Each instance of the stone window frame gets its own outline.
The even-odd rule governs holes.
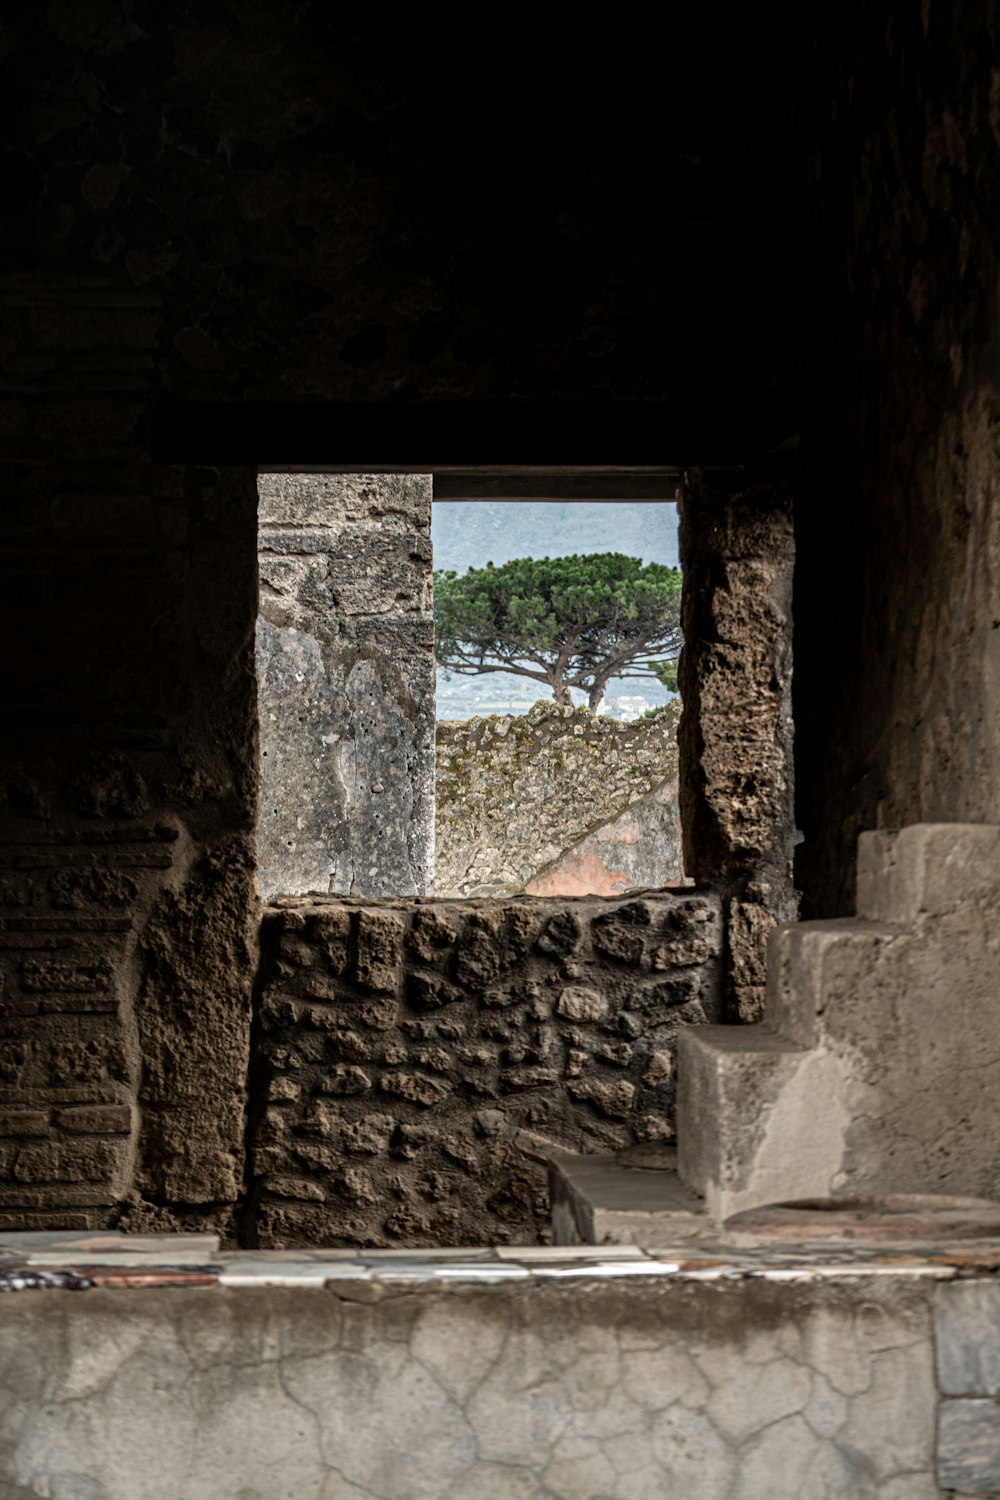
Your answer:
[[[371,1118],[369,1099],[402,1097],[403,1119],[397,1130],[416,1129],[422,1141],[432,1120],[472,1110],[461,1080],[456,1093],[426,1072],[438,1062],[422,1041],[415,1051],[405,1038],[423,1036],[422,1015],[448,1016],[463,998],[450,979],[452,962],[472,974],[490,923],[508,924],[513,897],[480,898],[470,911],[461,899],[440,898],[440,909],[452,908],[457,924],[449,939],[446,971],[432,953],[418,955],[407,923],[439,904],[431,897],[343,898],[327,895],[318,901],[292,895],[271,904],[265,924],[262,981],[256,1015],[258,1097],[252,1110],[252,1218],[263,1243],[312,1242],[338,1232],[366,1243],[389,1226],[367,1222],[365,1204],[383,1203],[366,1167],[353,1167],[320,1141],[299,1144],[303,1132],[344,1140],[348,1152],[389,1149],[389,1140],[365,1141],[356,1133],[388,1117],[384,1111]],[[684,708],[679,739],[686,774],[682,782],[686,867],[695,876],[694,907],[717,931],[709,945],[695,943],[698,961],[708,968],[698,983],[700,1012],[689,1021],[754,1020],[763,996],[764,949],[770,927],[794,915],[789,876],[793,832],[788,823],[791,790],[790,643],[787,637],[792,562],[790,492],[736,470],[687,473],[680,488],[681,559],[685,574],[682,608],[686,644],[680,670]],[[606,1098],[562,1080],[562,1093],[609,1116],[629,1114],[629,1128],[640,1141],[656,1138],[648,1132],[667,1118],[641,1113],[649,1104],[643,1089],[652,1075],[652,1059],[630,1046],[628,1059],[616,1059],[631,1073],[603,1088]],[[645,942],[637,963],[639,1010],[667,967],[665,1005],[691,980],[694,951],[663,938],[674,917],[656,917],[637,893],[636,911],[621,918],[647,922],[655,951]],[[544,1086],[543,1111],[562,1108],[548,1093],[551,1069],[515,1079],[501,1050],[490,1064],[501,1069],[500,1092],[527,1087],[528,1119],[514,1126],[518,1148],[530,1157],[534,1131],[531,1094]],[[599,992],[571,988],[537,995],[537,1004],[577,1026],[567,1008]],[[560,483],[558,495],[530,496],[523,481],[515,495],[500,497],[496,478],[484,498],[634,498],[603,494],[581,497],[579,475],[574,496]],[[565,901],[558,897],[531,897],[534,912],[542,911],[542,937]],[[491,1014],[512,1002],[506,995],[494,997],[488,983],[484,992],[463,994]],[[433,1235],[437,1244],[455,1237],[429,1221],[424,1225],[407,1220],[406,1233]],[[350,1021],[356,1015],[365,1031],[384,1033],[403,1026],[402,1046],[355,1032]],[[584,1140],[570,1149],[586,1149],[593,1126],[569,1118],[564,1124]],[[621,1005],[619,977],[609,973],[606,994]],[[349,567],[355,553],[347,548],[346,588],[357,582]],[[564,1148],[539,1136],[537,1149]],[[656,1021],[647,1043],[661,1045]],[[663,486],[642,499],[663,501]],[[475,1181],[488,1182],[488,1173],[475,1167]],[[568,968],[558,981],[554,972],[547,984],[573,978]],[[336,1206],[345,1193],[356,1209]],[[355,465],[341,473],[371,475]],[[452,485],[434,483],[439,498]],[[605,1057],[601,1037],[596,1038],[597,1056]],[[304,1152],[312,1166],[302,1175]],[[519,916],[536,929],[527,910]],[[401,511],[397,505],[392,524],[398,526]],[[408,1191],[421,1194],[420,1181]],[[431,652],[431,685],[436,667]]]
[[[555,468],[534,469],[516,466],[499,469],[418,468],[400,465],[370,465],[363,473],[378,478],[402,477],[404,481],[430,477],[429,506],[441,501],[496,501],[514,505],[520,502],[626,502],[630,504],[677,504],[679,472],[671,468]],[[266,899],[288,894],[306,894],[303,883],[309,876],[310,864],[315,864],[318,875],[317,892],[324,890],[325,873],[318,872],[323,863],[330,869],[330,880],[344,880],[336,856],[324,851],[324,859],[311,859],[307,850],[295,849],[294,855],[285,855],[285,848],[294,849],[295,830],[290,828],[288,841],[276,825],[288,816],[288,797],[282,807],[273,807],[277,818],[272,829],[267,827],[267,799],[263,795],[258,825],[258,869],[267,865],[270,876],[262,893]],[[414,801],[424,805],[423,819],[427,826],[426,846],[414,857],[411,850],[396,849],[397,867],[409,857],[409,867],[399,885],[412,885],[412,890],[389,884],[379,893],[370,888],[366,895],[382,894],[391,897],[432,893],[435,870],[435,838],[433,834],[433,812],[435,808],[435,778],[431,742],[430,765],[420,765],[420,760],[407,756],[412,768],[408,778]],[[258,528],[258,566],[263,587],[268,585],[262,574],[264,552],[291,550],[288,534],[301,534],[297,545],[309,549],[317,543],[307,532],[321,528],[315,507],[303,506],[303,519],[292,520],[285,499],[277,500],[277,520],[271,503],[261,498]],[[348,478],[362,471],[343,465],[302,466],[292,465],[266,466],[258,466],[258,491],[262,474],[277,478],[327,474]],[[367,798],[370,807],[358,808],[359,797],[355,786],[355,801],[350,810],[356,826],[373,825],[392,798]],[[425,624],[433,619],[433,583],[428,580],[426,595],[426,618],[422,622],[415,613],[388,619],[388,628]],[[261,659],[262,632],[267,643],[267,654],[280,651],[280,631],[272,631],[264,621],[264,611],[258,606],[258,670]],[[268,571],[291,565],[292,558],[282,555],[267,559]],[[280,883],[280,869],[299,865],[294,878]],[[268,755],[268,748],[261,748],[262,787],[267,783],[263,757]],[[279,702],[279,714],[291,716],[295,709]],[[430,692],[431,717],[436,717],[432,682]],[[285,699],[291,684],[291,670],[286,670]],[[426,737],[426,722],[417,728]],[[403,607],[411,610],[415,603],[411,599]],[[280,679],[282,672],[278,666],[273,679]],[[336,739],[341,731],[331,722]],[[433,559],[429,549],[427,560],[433,569]],[[355,516],[354,531],[362,531]],[[324,780],[331,781],[328,765]],[[356,894],[352,888],[342,894]],[[357,588],[347,590],[357,595]],[[338,625],[343,634],[343,621]]]
[[[639,465],[435,465],[404,463],[258,464],[257,474],[423,474],[432,476],[432,500],[550,500],[662,502],[670,498],[679,505],[684,648],[679,669],[682,709],[678,735],[681,826],[686,874],[723,899],[726,917],[726,1015],[732,1021],[755,1022],[763,1015],[767,939],[772,928],[799,916],[792,855],[800,837],[794,819],[793,724],[791,706],[792,650],[793,501],[801,482],[796,458],[780,455],[722,468]]]

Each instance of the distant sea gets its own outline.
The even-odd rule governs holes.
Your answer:
[[[491,561],[498,565],[519,557],[553,557],[612,551],[679,567],[677,506],[673,503],[499,502],[436,501],[431,514],[435,569],[451,569],[460,573]],[[526,712],[539,697],[547,697],[541,685],[515,674],[501,673],[473,676],[447,675],[439,667],[437,683],[437,718],[464,719],[477,715]],[[635,718],[646,708],[668,703],[673,696],[653,678],[612,679],[606,688],[604,711],[617,718]],[[575,702],[586,703],[586,695],[573,690]]]

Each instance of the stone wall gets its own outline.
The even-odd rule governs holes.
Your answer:
[[[9,358],[23,385],[43,386],[27,351],[46,340],[53,368],[71,381],[98,357],[75,348],[101,338],[104,382],[61,464],[26,455],[6,496],[7,546],[0,607],[6,650],[0,669],[0,1225],[101,1226],[112,1222],[209,1225],[228,1230],[243,1181],[244,1107],[257,918],[253,850],[256,743],[253,689],[254,483],[246,471],[154,470],[131,432],[135,355],[152,337],[149,307],[127,296],[63,286],[21,288],[17,315],[7,320],[17,348]],[[70,420],[57,395],[43,387],[34,391],[38,428]]]
[[[826,1264],[814,1276],[800,1259],[773,1272],[758,1264],[708,1271],[633,1260],[613,1266],[473,1263],[270,1266],[275,1286],[246,1264],[222,1268],[229,1285],[65,1292],[29,1289],[6,1297],[0,1333],[0,1486],[12,1500],[49,1496],[115,1500],[274,1500],[291,1496],[360,1500],[680,1500],[923,1500],[996,1495],[996,1288],[982,1272],[971,1281],[940,1284],[951,1269],[921,1261],[914,1269]]]
[[[664,123],[655,91],[634,85],[636,59],[657,77],[656,48],[637,54],[630,31],[617,42],[631,70],[626,97],[647,121],[578,113],[575,68],[549,69],[511,30],[494,82],[506,98],[512,63],[546,79],[501,119],[481,72],[429,86],[424,22],[405,15],[389,33],[376,17],[303,9],[291,20],[260,0],[214,10],[103,4],[18,7],[5,16],[0,61],[8,173],[0,261],[2,514],[0,712],[3,969],[2,1211],[10,1222],[103,1222],[125,1203],[134,1216],[226,1221],[242,1179],[244,1084],[256,939],[255,474],[151,463],[152,414],[163,401],[296,402],[441,399],[690,399],[696,383],[718,403],[719,365],[706,315],[727,335],[757,314],[736,283],[758,288],[767,254],[716,281],[712,299],[691,298],[691,275],[705,260],[704,231],[680,234],[674,194],[646,194],[639,157],[615,146]],[[678,158],[731,219],[720,246],[744,219],[749,190],[743,121],[737,163]],[[717,101],[692,83],[671,119],[716,130]],[[560,144],[568,108],[595,137],[575,161]],[[745,74],[713,63],[704,73],[723,99]],[[497,219],[506,184],[516,185],[520,212]],[[625,235],[618,232],[622,202],[643,207]],[[352,435],[331,425],[330,448],[343,456]],[[669,330],[675,358],[665,363],[657,329]],[[566,61],[561,28],[552,55]],[[756,364],[760,340],[743,341]]]
[[[547,1208],[542,1171],[518,1151],[514,1137],[522,1128],[574,1151],[605,1151],[673,1136],[673,1055],[678,1025],[719,1017],[720,914],[717,900],[701,893],[635,899],[562,901],[321,903],[287,900],[267,912],[264,925],[265,968],[255,1027],[253,1147],[254,1194],[248,1239],[265,1246],[328,1244],[347,1245],[525,1243],[537,1239]]]
[[[791,602],[795,548],[792,526],[792,502],[798,476],[785,472],[693,472],[686,475],[680,498],[684,644],[678,670],[684,705],[679,728],[685,869],[700,883],[719,889],[726,903],[728,1019],[760,1020],[764,1003],[767,937],[777,924],[794,920],[798,909],[791,867],[797,835],[794,822]]]
[[[807,179],[812,222],[815,403],[803,427],[803,451],[810,463],[812,496],[797,515],[796,628],[800,652],[795,694],[800,821],[804,836],[797,868],[807,916],[846,916],[852,911],[856,841],[862,830],[924,822],[1000,822],[1000,724],[996,685],[1000,677],[1000,424],[1000,336],[996,292],[1000,255],[1000,121],[996,89],[997,15],[992,8],[961,0],[950,6],[864,5],[853,26],[819,31],[811,102],[804,101],[799,133],[814,140]]]
[[[610,892],[634,886],[661,886],[681,876],[676,731],[680,705],[672,703],[659,715],[627,724],[591,714],[586,708],[569,709],[541,700],[524,716],[497,716],[437,724],[437,839],[435,889],[440,896],[501,896],[525,891],[548,895]]]
[[[262,474],[258,480],[260,600],[256,649],[261,737],[261,808],[258,826],[259,882],[265,900],[277,895],[342,893],[358,897],[427,894],[432,890],[434,849],[434,663],[430,542],[431,476],[408,475],[322,475]]]

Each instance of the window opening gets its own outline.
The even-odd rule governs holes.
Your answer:
[[[610,895],[634,888],[671,886],[683,880],[678,800],[676,659],[680,648],[680,585],[676,506],[670,502],[450,501],[435,501],[433,521],[437,678],[436,893],[449,896]]]
[[[305,750],[299,787],[265,770],[266,803],[325,878],[289,889],[273,869],[262,942],[265,953],[253,1045],[252,1220],[260,1246],[526,1243],[552,1234],[543,1158],[547,1151],[607,1155],[671,1141],[676,1117],[675,1047],[680,1026],[722,1019],[731,953],[742,961],[770,913],[744,871],[713,889],[428,900],[418,879],[433,827],[434,659],[431,581],[431,475],[261,475],[261,752],[271,752],[279,726],[293,724]],[[773,588],[773,574],[740,556],[701,606],[685,667],[689,709],[702,696],[717,706],[722,670],[732,719],[755,683],[744,670],[756,657],[716,650],[712,630],[733,625],[733,603]],[[708,525],[685,545],[699,583],[711,576],[712,548],[727,528]],[[363,881],[405,867],[414,889],[397,895]],[[328,871],[353,861],[353,888],[339,898]],[[696,498],[708,519],[743,502]],[[484,718],[496,740],[505,717]],[[618,734],[639,723],[607,718]],[[340,817],[329,818],[329,795],[339,800]]]

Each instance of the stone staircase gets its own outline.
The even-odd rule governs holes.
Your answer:
[[[680,1183],[702,1199],[707,1233],[732,1215],[769,1202],[893,1193],[956,1194],[996,1197],[1000,1178],[1000,827],[923,824],[862,835],[859,846],[856,919],[799,923],[775,930],[769,949],[765,1020],[754,1027],[686,1027],[681,1034],[678,1061],[678,1170]],[[653,1237],[665,1243],[671,1231],[667,1209]]]

